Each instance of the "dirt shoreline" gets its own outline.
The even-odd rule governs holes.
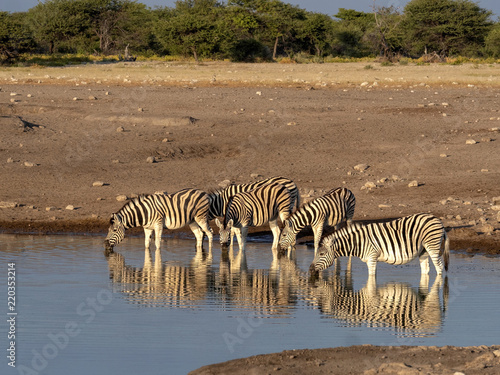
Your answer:
[[[345,375],[354,374],[374,375],[379,374],[399,374],[403,375],[420,374],[465,374],[469,375],[480,374],[490,375],[498,374],[500,367],[500,346],[459,347],[447,346],[442,347],[412,346],[385,346],[359,345],[357,346],[318,349],[313,350],[303,349],[256,356],[205,366],[189,373],[190,375],[257,374],[308,374],[312,375],[333,374]]]

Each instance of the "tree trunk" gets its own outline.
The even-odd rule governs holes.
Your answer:
[[[279,36],[277,36],[275,40],[275,42],[273,52],[273,60],[276,59],[277,48],[279,39]]]
[[[197,62],[198,62],[197,52],[196,51],[196,47],[194,46],[190,47],[192,48],[193,55],[196,63]]]

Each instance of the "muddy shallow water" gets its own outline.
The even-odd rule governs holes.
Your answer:
[[[118,373],[183,374],[204,365],[257,354],[277,352],[288,349],[333,347],[360,344],[389,345],[452,345],[461,346],[497,344],[500,332],[497,321],[500,304],[500,259],[457,252],[453,252],[447,278],[436,278],[433,267],[428,278],[421,279],[418,262],[396,267],[379,263],[376,280],[369,279],[366,264],[353,258],[351,270],[347,271],[347,259],[340,259],[339,268],[329,268],[315,284],[308,283],[306,271],[313,257],[313,250],[299,245],[290,258],[273,259],[267,238],[252,240],[244,257],[237,252],[222,252],[216,244],[212,254],[196,254],[193,240],[166,238],[160,258],[153,250],[151,257],[145,257],[142,238],[128,238],[108,257],[103,256],[102,237],[0,235],[0,259],[7,277],[7,264],[15,263],[16,274],[16,366],[43,374]],[[6,365],[9,374],[17,372]],[[4,337],[4,346],[8,349],[8,340]]]

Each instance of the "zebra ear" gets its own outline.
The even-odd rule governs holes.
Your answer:
[[[216,219],[215,217],[215,222],[219,229],[223,229],[223,225],[222,224],[217,217]]]
[[[233,225],[233,219],[229,220],[227,223],[227,227],[228,229],[232,227]]]

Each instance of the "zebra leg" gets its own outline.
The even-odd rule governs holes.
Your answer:
[[[439,253],[439,249],[435,250],[430,250],[430,251],[426,249],[433,263],[435,268],[438,275],[442,275],[444,266],[443,258],[441,257]]]
[[[198,224],[206,235],[207,235],[209,242],[209,252],[212,252],[213,238],[213,232],[207,221],[201,219],[197,221]],[[203,242],[203,237],[202,240]]]
[[[376,275],[377,259],[376,257],[370,257],[367,261],[366,263],[368,268],[369,275],[372,276]]]
[[[158,224],[160,225],[156,225],[154,230],[155,232],[155,244],[156,248],[155,249],[156,251],[160,251],[161,244],[161,240],[163,228],[163,223]]]
[[[427,275],[429,272],[430,267],[429,266],[429,254],[425,251],[424,251],[420,254],[419,259],[421,270],[421,274],[423,275]]]
[[[314,255],[316,256],[319,246],[323,230],[324,222],[325,221],[322,221],[314,226],[313,225],[314,243]]]
[[[273,250],[278,248],[279,239],[280,235],[280,229],[277,223],[277,220],[273,220],[268,222],[271,230],[273,234],[273,241],[272,248]]]
[[[196,246],[197,250],[201,250],[202,249],[203,233],[203,232],[200,227],[196,222],[193,222],[189,224],[189,225],[192,231],[196,238],[197,243]]]
[[[148,251],[149,251],[151,238],[153,230],[154,229],[146,228],[144,226],[145,240],[145,250]]]
[[[240,252],[245,251],[246,245],[246,240],[248,232],[248,227],[245,226],[241,228],[233,227],[236,235],[237,240],[239,247]]]

